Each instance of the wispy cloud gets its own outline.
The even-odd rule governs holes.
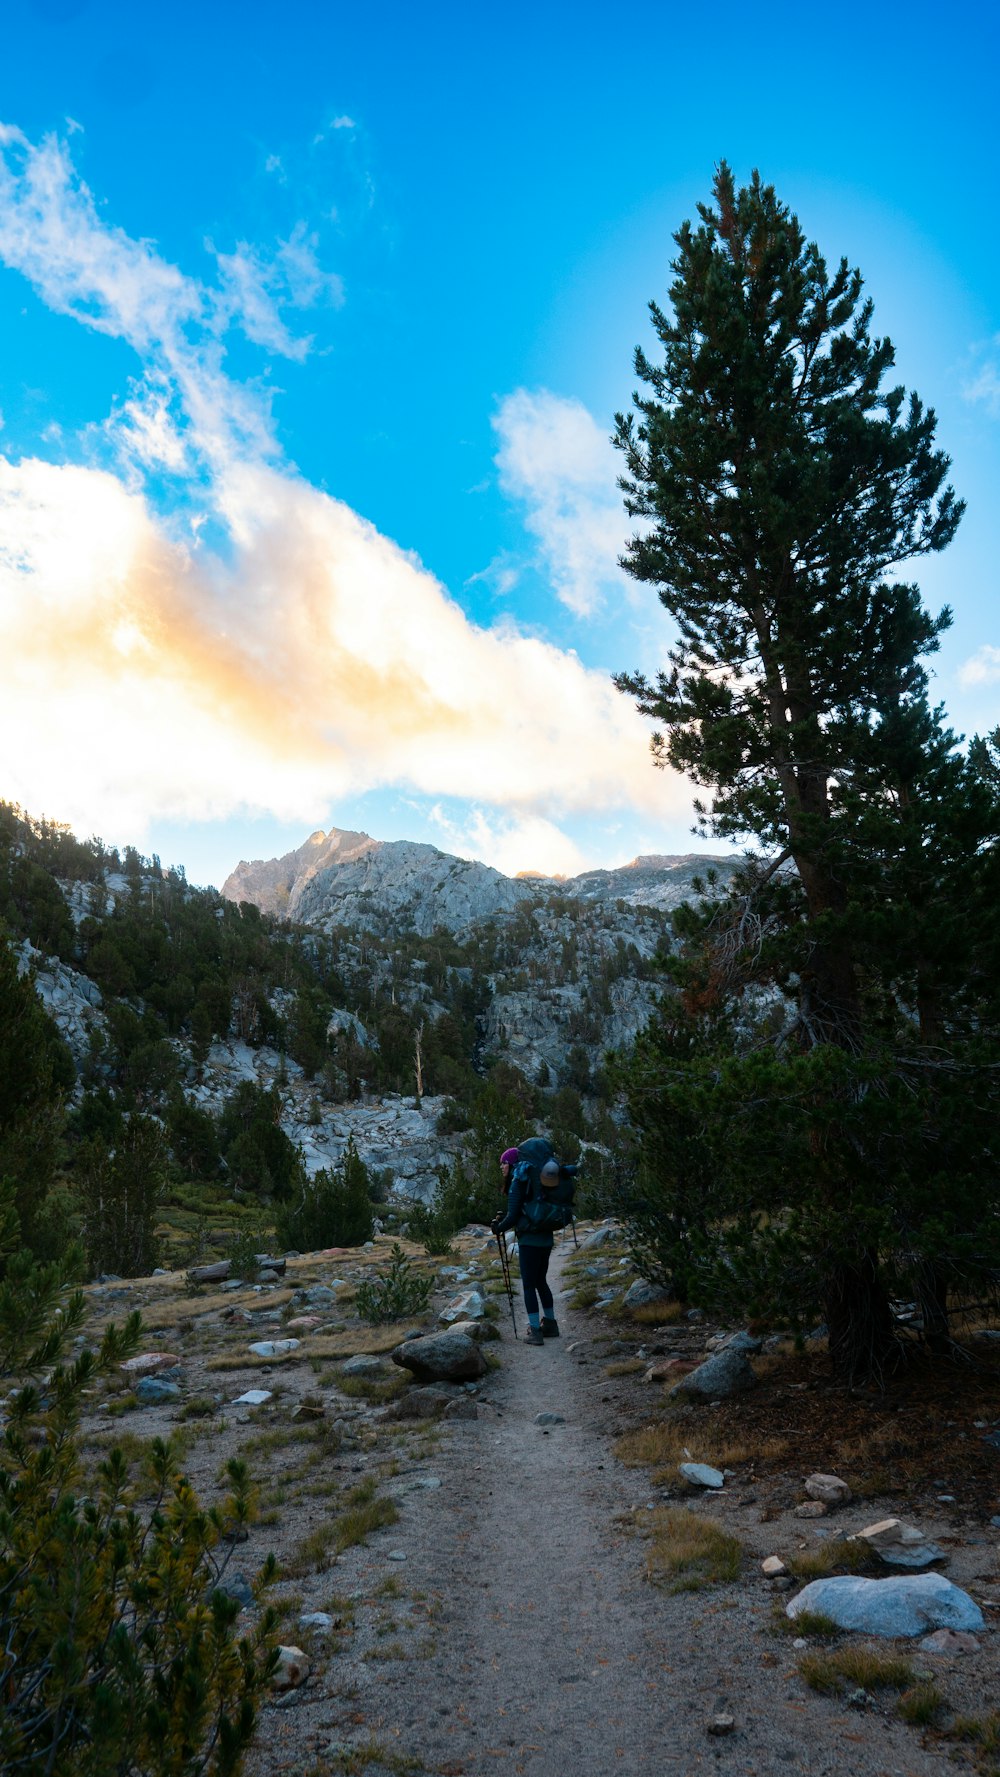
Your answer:
[[[961,666],[958,676],[960,683],[967,688],[1000,682],[1000,647],[985,644]]]
[[[987,345],[979,348],[975,355],[981,360],[975,373],[963,386],[963,396],[970,402],[983,404],[995,415],[1000,416],[1000,334]]]
[[[315,239],[302,223],[269,259],[244,241],[230,254],[218,253],[220,283],[210,287],[166,261],[150,240],[136,240],[104,221],[90,191],[78,174],[66,145],[51,135],[35,145],[14,127],[0,124],[0,259],[29,279],[48,306],[97,331],[126,340],[141,359],[149,386],[133,394],[133,410],[160,410],[162,384],[175,390],[193,449],[217,468],[232,456],[275,458],[278,454],[267,393],[232,380],[225,372],[225,334],[233,326],[270,352],[301,360],[312,343],[294,334],[283,319],[282,307],[307,308],[322,300],[342,300],[340,281],[319,268]],[[123,441],[148,436],[147,425],[124,429]]]
[[[630,530],[615,481],[620,468],[608,438],[582,403],[549,392],[520,389],[504,399],[492,423],[500,441],[496,459],[503,489],[523,506],[526,526],[539,543],[541,562],[562,602],[579,615],[592,613],[611,590],[621,591],[624,578],[616,565]]]
[[[334,300],[308,231],[295,231],[264,269],[249,248],[228,256],[221,287],[209,290],[103,219],[62,145],[48,139],[37,147],[8,130],[0,157],[0,257],[25,274],[54,309],[130,341],[143,374],[114,411],[113,428],[129,471],[0,458],[0,649],[7,664],[0,713],[0,760],[4,793],[90,829],[141,838],[149,818],[210,819],[248,810],[312,822],[335,798],[390,784],[470,803],[467,839],[498,858],[570,868],[581,861],[558,827],[570,813],[631,807],[662,818],[687,807],[684,784],[649,770],[646,726],[603,674],[586,669],[574,655],[507,625],[478,628],[420,563],[348,508],[283,466],[266,396],[226,375],[221,331],[238,312],[244,330],[272,348],[283,326],[272,279],[308,300]],[[550,397],[520,397],[507,405],[510,474],[537,488],[569,478],[583,503],[601,482],[584,411]],[[146,471],[166,469],[181,479],[181,509],[157,510]],[[583,560],[562,589],[583,598]]]

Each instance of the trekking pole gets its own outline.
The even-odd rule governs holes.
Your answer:
[[[503,1276],[510,1309],[513,1329],[516,1339],[516,1321],[514,1311],[513,1293],[509,1265],[509,1259],[504,1236],[498,1232],[496,1236],[500,1257]]]

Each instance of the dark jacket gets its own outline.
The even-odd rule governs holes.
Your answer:
[[[528,1176],[518,1176],[521,1167],[515,1166],[510,1182],[506,1213],[498,1225],[498,1232],[503,1233],[512,1229],[516,1231],[519,1244],[550,1249],[554,1246],[554,1236],[551,1230],[521,1232],[517,1227],[528,1190]]]

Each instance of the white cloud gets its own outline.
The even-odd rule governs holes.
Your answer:
[[[963,664],[959,671],[959,681],[964,687],[969,687],[1000,682],[1000,647],[985,644]]]
[[[331,126],[334,130],[352,130],[357,127],[354,119],[345,113],[333,118]]]
[[[687,809],[686,785],[649,769],[647,726],[604,674],[586,669],[575,656],[507,625],[477,628],[420,563],[344,505],[282,467],[266,401],[225,375],[218,328],[231,292],[209,291],[103,220],[61,145],[8,132],[0,141],[0,256],[28,276],[50,306],[130,342],[142,357],[144,376],[113,415],[113,434],[128,458],[124,476],[91,467],[0,459],[0,650],[6,666],[0,713],[0,783],[5,794],[81,827],[141,839],[151,819],[211,820],[249,810],[310,823],[333,799],[388,785],[470,802],[465,842],[513,868],[574,869],[584,861],[557,824],[572,813],[633,809],[660,819]],[[574,405],[526,395],[509,407],[511,462],[545,483],[548,438],[558,444],[559,473],[586,496],[600,481],[597,450]],[[266,305],[271,285],[249,249],[238,249],[241,318],[261,335],[282,323]],[[311,235],[295,230],[273,276],[309,292],[321,274]],[[181,475],[198,512],[157,515],[143,486],[147,470]]]
[[[526,526],[539,542],[542,561],[562,602],[581,616],[596,610],[609,590],[621,591],[624,579],[617,565],[630,529],[616,484],[619,468],[612,445],[582,403],[544,391],[519,390],[504,399],[492,423],[501,443],[496,458],[503,490],[524,505]]]
[[[510,825],[492,829],[491,851],[526,867],[567,868],[577,855],[554,834],[559,814],[629,807],[663,815],[684,808],[684,792],[649,769],[646,725],[606,678],[554,646],[508,628],[478,629],[420,564],[343,505],[296,478],[259,465],[232,466],[223,508],[234,547],[229,559],[169,539],[142,498],[104,471],[0,459],[0,648],[8,664],[0,720],[0,757],[6,794],[91,829],[141,832],[151,816],[208,820],[243,807],[307,821],[332,799],[390,783],[505,810]],[[468,826],[473,843],[486,844],[486,815]]]

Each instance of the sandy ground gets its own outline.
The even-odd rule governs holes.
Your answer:
[[[759,1574],[759,1559],[807,1534],[791,1520],[764,1523],[756,1490],[732,1482],[723,1495],[692,1502],[741,1536],[748,1552],[739,1582],[674,1596],[645,1580],[644,1514],[661,1499],[641,1472],[621,1466],[611,1452],[619,1400],[586,1333],[556,1294],[563,1337],[537,1349],[515,1342],[505,1319],[500,1369],[483,1385],[479,1418],[409,1434],[388,1487],[398,1498],[401,1520],[340,1557],[329,1571],[302,1584],[302,1608],[340,1611],[350,1633],[300,1637],[315,1661],[309,1684],[264,1713],[250,1775],[426,1770],[447,1777],[509,1772],[528,1777],[608,1777],[608,1773],[809,1773],[814,1777],[919,1777],[955,1768],[952,1748],[893,1718],[891,1700],[856,1709],[808,1690],[798,1676],[791,1640],[772,1631],[776,1599]],[[905,1649],[963,1711],[997,1706],[997,1634],[987,1633],[977,1654],[934,1660]],[[996,1574],[995,1550],[978,1547],[948,1569],[957,1581]],[[362,1451],[336,1465],[361,1476],[376,1460]],[[733,1730],[719,1738],[708,1731],[717,1713],[734,1717]],[[542,1411],[562,1415],[563,1423],[543,1428],[534,1422]]]

